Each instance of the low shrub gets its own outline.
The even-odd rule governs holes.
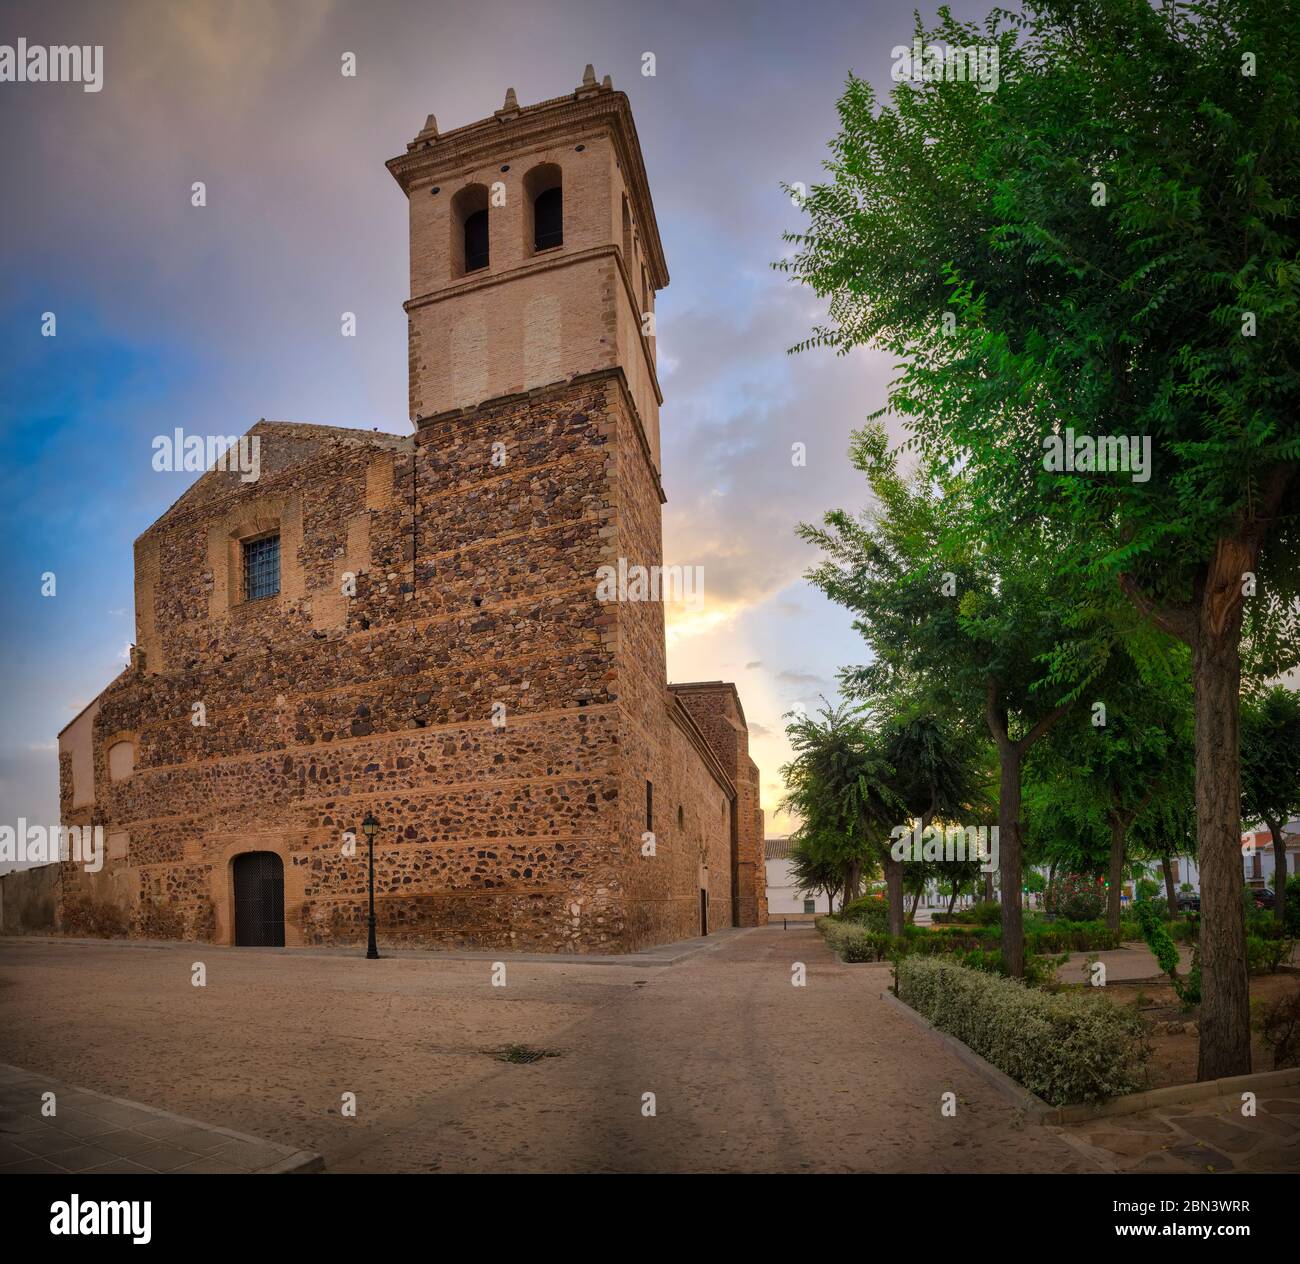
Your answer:
[[[890,938],[887,934],[875,932],[863,925],[823,917],[816,920],[816,925],[823,935],[827,944],[844,962],[853,963],[874,962],[889,959],[891,943]]]
[[[1293,941],[1276,937],[1265,937],[1250,933],[1246,939],[1248,972],[1254,974],[1275,973],[1282,962],[1289,959],[1294,945]]]
[[[1027,987],[1022,983],[966,967],[954,961],[909,956],[898,964],[898,996],[940,1030],[956,1037],[1020,1084],[1053,1105],[1101,1102],[1141,1086],[1140,1072],[1147,1051],[1141,1022],[1134,1013],[1116,1006],[1091,990],[1050,993]]]
[[[973,924],[983,926],[991,926],[1000,925],[1002,913],[1001,904],[994,900],[979,901],[966,912],[966,920]]]
[[[1178,942],[1188,942],[1196,938],[1199,926],[1198,914],[1177,911],[1172,915],[1168,912],[1167,902],[1162,898],[1148,901],[1159,918],[1166,923],[1172,937]],[[1142,939],[1141,930],[1135,912],[1135,906],[1130,905],[1123,908],[1120,923],[1120,933],[1122,942]]]
[[[971,952],[998,953],[1001,940],[1001,927],[951,926],[929,927],[907,924],[902,942],[907,952],[923,955],[934,955]],[[1051,929],[1026,931],[1024,938],[1026,955],[1060,954],[1075,951],[1096,951],[1118,948],[1121,941],[1119,933],[1110,930],[1100,923],[1043,924]],[[871,923],[824,918],[817,921],[831,947],[846,960],[883,960],[889,955],[882,945],[889,938],[886,925],[876,926]],[[872,953],[877,955],[848,957],[845,952]]]
[[[1027,930],[1025,936],[1026,952],[1057,953],[1075,951],[1098,951],[1118,948],[1122,941],[1122,933],[1108,928],[1101,922],[1060,922],[1045,924],[1044,929]]]
[[[1173,940],[1178,943],[1195,944],[1198,940],[1200,927],[1199,914],[1194,913],[1171,921],[1166,924],[1166,929]],[[1140,927],[1136,934],[1131,938],[1141,938]]]
[[[846,963],[896,962],[904,956],[945,956],[958,961],[970,968],[989,973],[1005,974],[1000,947],[1000,932],[995,928],[962,932],[961,927],[938,933],[922,927],[907,926],[903,937],[892,937],[859,924],[840,921],[832,917],[821,917],[815,922],[830,948]],[[1067,960],[1068,953],[1055,958],[1041,955],[1026,937],[1025,976],[1031,986],[1054,986],[1056,969]]]
[[[1289,877],[1285,889],[1284,929],[1288,936],[1300,938],[1300,872]]]
[[[866,895],[848,903],[840,911],[839,918],[842,922],[866,926],[870,930],[880,933],[888,933],[888,905],[885,899],[877,895]]]
[[[1063,952],[1058,955],[1034,954],[1026,951],[1024,962],[1024,980],[1030,987],[1055,991],[1061,986],[1056,978],[1058,969],[1069,961],[1069,952]]]
[[[1005,975],[1005,969],[1000,950],[989,950],[978,948],[974,948],[953,954],[951,960],[969,969],[974,969],[986,974]]]

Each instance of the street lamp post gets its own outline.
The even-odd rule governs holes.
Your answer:
[[[374,866],[374,839],[379,827],[379,821],[368,811],[362,823],[362,830],[368,839],[369,861],[369,902],[367,959],[379,959],[376,940],[376,924],[374,886],[375,871]]]

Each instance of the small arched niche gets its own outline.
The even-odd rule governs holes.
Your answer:
[[[107,753],[109,774],[111,782],[119,782],[128,779],[134,772],[135,750],[134,741],[130,738],[124,738],[111,743]]]

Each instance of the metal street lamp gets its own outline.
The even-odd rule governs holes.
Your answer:
[[[369,902],[367,959],[379,959],[376,941],[376,924],[374,886],[374,839],[379,827],[379,821],[368,811],[360,827],[368,840],[369,850]]]

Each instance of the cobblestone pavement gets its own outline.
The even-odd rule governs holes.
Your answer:
[[[1052,1171],[1082,1173],[1114,1166],[1096,1123],[1063,1130],[1034,1123],[986,1081],[880,999],[888,968],[840,966],[812,929],[777,926],[704,940],[697,953],[613,968],[576,959],[525,960],[506,956],[506,986],[493,987],[492,960],[429,956],[391,956],[375,963],[345,953],[46,940],[0,941],[0,1062],[323,1156],[328,1171]],[[190,985],[195,961],[207,966],[207,987]],[[941,1114],[944,1093],[956,1094],[956,1117]],[[806,968],[806,987],[791,986],[797,962]]]
[[[770,928],[725,938],[675,965],[617,968],[566,961],[507,961],[506,987],[492,987],[492,962],[402,956],[370,963],[358,956],[184,945],[78,944],[6,941],[0,945],[0,983],[7,1019],[0,1031],[0,1061],[324,1155],[328,1170],[839,1171],[1088,1170],[1088,1161],[1046,1129],[1022,1122],[995,1090],[879,1002],[879,982],[834,962],[814,931]],[[559,1055],[521,1064],[500,1061],[496,1052],[515,1044]],[[191,964],[200,959],[207,966],[207,987],[191,987]],[[957,1093],[957,1118],[940,1116],[940,1094]],[[356,1093],[356,1118],[340,1115],[344,1093]],[[806,964],[807,987],[791,986],[793,964]],[[646,1093],[654,1093],[654,1116],[643,1114]]]

